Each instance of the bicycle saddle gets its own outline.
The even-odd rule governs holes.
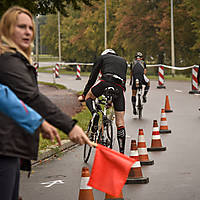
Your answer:
[[[104,94],[104,95],[108,97],[108,96],[112,96],[114,99],[118,94],[119,93],[118,89],[117,89],[113,87],[107,87],[106,89],[105,87]]]

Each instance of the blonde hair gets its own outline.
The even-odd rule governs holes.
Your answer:
[[[18,6],[15,6],[10,8],[2,15],[0,22],[0,54],[7,52],[16,52],[12,49],[15,49],[25,56],[31,63],[31,57],[32,45],[24,51],[17,46],[12,39],[11,40],[14,30],[14,28],[17,22],[17,18],[19,14],[23,13],[29,16],[30,17],[33,24],[33,34],[32,43],[34,39],[35,28],[32,14],[26,9]]]

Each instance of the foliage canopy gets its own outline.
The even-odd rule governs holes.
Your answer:
[[[67,14],[65,8],[70,5],[75,9],[80,9],[80,3],[82,2],[87,5],[93,5],[90,3],[94,0],[30,0],[1,0],[0,3],[0,16],[2,16],[2,15],[9,7],[17,5],[25,8],[31,11],[31,13],[35,15],[39,14],[43,15],[48,14],[57,14],[55,13],[59,10],[62,14],[62,15],[67,16]]]
[[[164,62],[166,64],[171,64],[171,27],[170,4],[169,0],[114,0],[116,1],[110,0],[107,3],[107,34],[108,48],[113,48],[117,51],[119,55],[123,56],[129,61],[131,61],[136,51],[142,51],[146,57],[147,60],[152,63]],[[61,22],[62,46],[62,56],[65,61],[72,61],[91,62],[101,53],[104,48],[104,1],[95,1],[91,7],[81,5],[81,10],[74,10],[68,7],[66,10],[70,17],[62,17]],[[181,1],[174,1],[174,20],[176,65],[179,66],[191,65],[199,62],[200,44],[200,4],[199,0],[189,1],[191,0],[185,0]],[[43,26],[41,33],[44,43],[56,56],[58,53],[56,20],[55,18],[53,22],[52,16],[47,17],[52,20]],[[55,39],[48,37],[50,31],[53,35],[52,28],[53,23],[54,24]]]

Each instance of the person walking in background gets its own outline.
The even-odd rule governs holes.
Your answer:
[[[124,153],[125,149],[125,142],[126,136],[124,119],[125,111],[125,101],[124,92],[126,88],[126,83],[127,63],[125,59],[117,55],[113,49],[105,49],[102,53],[97,59],[94,63],[89,79],[84,89],[83,95],[79,96],[79,101],[85,100],[87,106],[93,117],[93,125],[92,130],[95,131],[97,130],[98,126],[99,115],[93,105],[93,101],[98,97],[102,95],[106,87],[113,87],[119,91],[118,96],[113,99],[113,103],[115,111],[115,115],[117,130],[117,136],[120,153]],[[95,83],[97,79],[98,75],[101,70],[102,77],[99,82]]]
[[[34,24],[32,14],[27,10],[18,6],[14,6],[6,11],[1,18],[0,23],[0,83],[7,86],[15,93],[17,97],[37,112],[49,123],[61,130],[69,136],[69,139],[76,143],[81,144],[87,143],[92,146],[89,139],[81,128],[76,124],[76,120],[72,120],[72,118],[64,113],[44,95],[40,93],[37,82],[37,76],[36,71],[31,62],[31,45],[34,39]],[[39,137],[39,129],[36,130],[35,134],[27,134],[27,131],[21,127],[9,117],[2,113],[0,113],[0,120],[1,122],[0,131],[0,189],[1,199],[8,200],[18,200],[20,172],[20,159],[25,161],[28,166],[24,168],[31,169],[31,160],[37,160],[38,155]]]

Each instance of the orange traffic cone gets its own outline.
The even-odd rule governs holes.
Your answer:
[[[116,196],[114,196],[107,194],[105,195],[105,199],[103,200],[113,200],[111,199],[120,200],[124,200],[123,196],[122,191],[121,191],[120,195]]]
[[[168,95],[166,95],[165,106],[165,111],[166,113],[171,112],[172,112],[174,111],[170,109],[170,107]]]
[[[154,164],[154,160],[150,160],[148,155],[145,139],[143,129],[139,129],[138,142],[138,148],[139,158],[141,165],[152,165]]]
[[[162,144],[160,135],[158,126],[157,121],[158,120],[153,120],[153,125],[152,136],[152,140],[151,147],[146,149],[148,150],[146,151],[165,151],[166,149],[166,147],[162,147]]]
[[[138,151],[136,143],[136,140],[132,140],[131,143],[131,147],[130,158],[133,158],[137,160],[133,165],[130,170],[126,183],[126,184],[141,183],[147,183],[149,182],[149,178],[147,177],[143,177],[141,166],[139,159]]]
[[[79,196],[79,200],[94,200],[93,191],[92,187],[91,187],[87,185],[89,180],[90,175],[89,168],[87,167],[83,167],[82,169],[82,173],[80,187]]]
[[[171,133],[171,130],[168,130],[168,128],[166,116],[165,109],[161,109],[161,113],[160,128],[160,134],[165,133]]]

